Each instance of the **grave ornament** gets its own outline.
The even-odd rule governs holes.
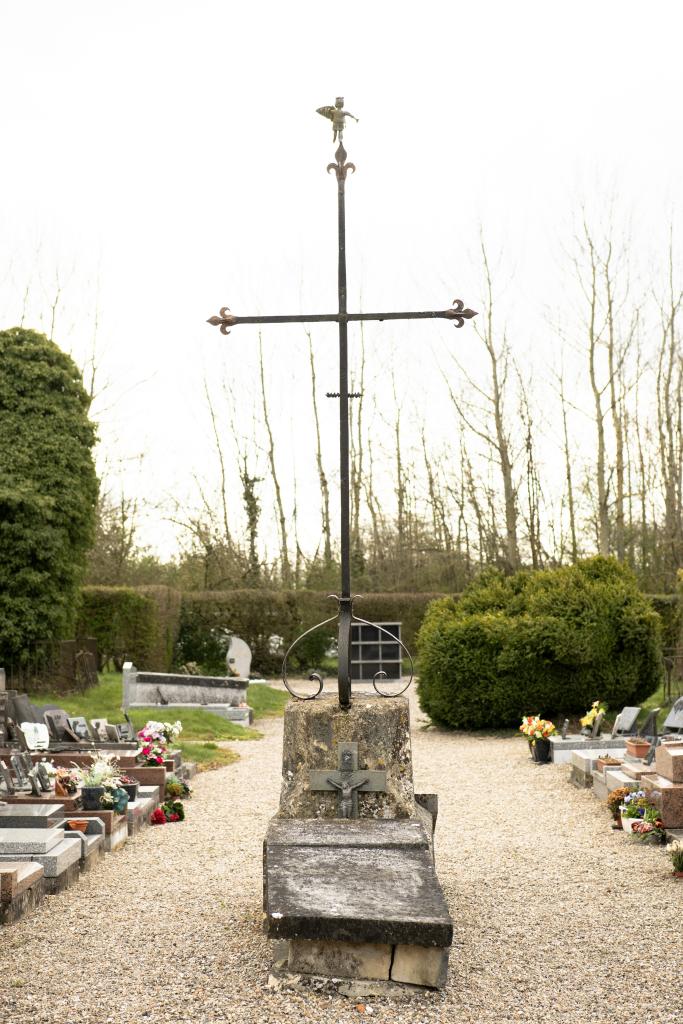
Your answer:
[[[391,311],[371,313],[348,313],[347,306],[345,184],[348,172],[357,170],[355,165],[347,161],[347,153],[342,142],[346,117],[354,117],[344,110],[344,97],[337,97],[334,106],[318,108],[318,112],[333,121],[333,141],[339,141],[334,162],[327,165],[327,172],[334,171],[337,181],[338,221],[338,309],[335,313],[288,315],[237,316],[226,306],[207,320],[211,325],[219,327],[222,334],[228,335],[233,327],[243,324],[337,323],[339,338],[339,391],[327,392],[327,397],[339,400],[340,461],[340,521],[341,586],[339,595],[332,595],[339,605],[337,614],[307,630],[291,645],[284,658],[282,672],[284,685],[292,695],[303,700],[312,700],[322,692],[323,680],[316,672],[311,676],[319,686],[313,695],[298,694],[290,687],[287,675],[288,655],[305,636],[337,619],[338,625],[338,701],[343,709],[351,706],[351,624],[357,622],[373,625],[354,613],[351,585],[350,526],[349,417],[349,401],[360,396],[349,391],[347,324],[368,321],[435,319],[448,319],[458,328],[477,314],[457,298],[450,309],[435,311]],[[412,682],[412,668],[408,683],[396,693],[385,692],[377,685],[383,676],[378,672],[371,682],[379,696],[394,697],[404,692]],[[401,647],[412,664],[410,653],[400,640]]]

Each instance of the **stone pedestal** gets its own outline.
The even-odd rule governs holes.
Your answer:
[[[453,926],[434,867],[432,837],[437,811],[436,795],[414,795],[408,701],[404,698],[387,699],[365,694],[355,696],[350,708],[342,711],[336,696],[290,703],[285,710],[282,784],[279,813],[272,819],[264,843],[264,926],[270,939],[288,942],[287,970],[302,976],[405,983],[440,988],[445,985]],[[366,777],[350,797],[334,790],[331,782],[351,784]]]
[[[381,819],[414,817],[416,813],[413,786],[408,702],[406,698],[388,699],[373,695],[357,695],[348,710],[342,710],[336,696],[320,697],[312,701],[295,701],[286,706],[284,716],[283,773],[279,816],[285,818],[336,818],[338,813],[337,794],[310,790],[310,774],[311,770],[332,771],[337,768],[337,748],[340,743],[358,743],[358,769],[386,771],[386,792],[358,793],[359,817]]]

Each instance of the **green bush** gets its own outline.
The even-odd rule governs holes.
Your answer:
[[[0,663],[19,668],[36,643],[63,640],[72,632],[87,552],[94,535],[98,484],[92,454],[96,431],[88,418],[89,399],[74,361],[43,335],[20,327],[0,332]]]
[[[520,572],[507,578],[494,571],[484,572],[455,602],[451,597],[434,602],[428,610],[418,637],[420,705],[434,721],[458,728],[495,728],[516,726],[523,715],[539,713],[546,717],[584,712],[598,697],[616,711],[626,704],[638,704],[659,687],[661,676],[660,620],[647,598],[639,592],[634,574],[614,560],[596,557],[571,567],[533,572]]]

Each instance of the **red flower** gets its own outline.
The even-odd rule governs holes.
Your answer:
[[[151,824],[155,825],[160,824],[165,824],[167,820],[166,815],[162,808],[159,807],[153,811],[150,820]]]
[[[169,820],[172,822],[180,821],[180,817],[176,812],[172,813]]]

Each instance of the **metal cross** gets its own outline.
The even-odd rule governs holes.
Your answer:
[[[338,791],[338,818],[358,818],[358,791],[369,792],[386,792],[386,770],[358,770],[358,744],[354,742],[345,742],[338,745],[338,770],[312,770],[309,774],[309,784],[312,791]]]
[[[351,700],[351,622],[360,620],[354,615],[350,573],[350,514],[349,461],[349,399],[357,396],[349,394],[347,328],[350,322],[395,320],[440,319],[451,320],[458,328],[477,314],[458,299],[454,300],[452,307],[446,310],[367,313],[348,313],[347,308],[345,229],[345,183],[348,171],[356,171],[355,165],[347,161],[347,153],[343,145],[344,118],[351,115],[343,109],[343,97],[338,97],[335,106],[319,108],[318,112],[332,120],[335,138],[340,139],[335,154],[336,161],[327,165],[327,172],[334,171],[338,185],[338,309],[337,313],[291,315],[235,316],[228,307],[221,308],[219,315],[210,317],[207,322],[220,328],[222,334],[227,335],[233,327],[243,324],[272,324],[337,322],[339,326],[339,391],[328,396],[339,398],[340,448],[340,484],[341,514],[340,518],[341,592],[337,599],[339,604],[338,623],[338,684],[339,702],[342,708],[349,708]],[[282,677],[288,689],[286,674],[286,655]],[[322,689],[322,680],[318,677],[319,684],[318,694]]]

